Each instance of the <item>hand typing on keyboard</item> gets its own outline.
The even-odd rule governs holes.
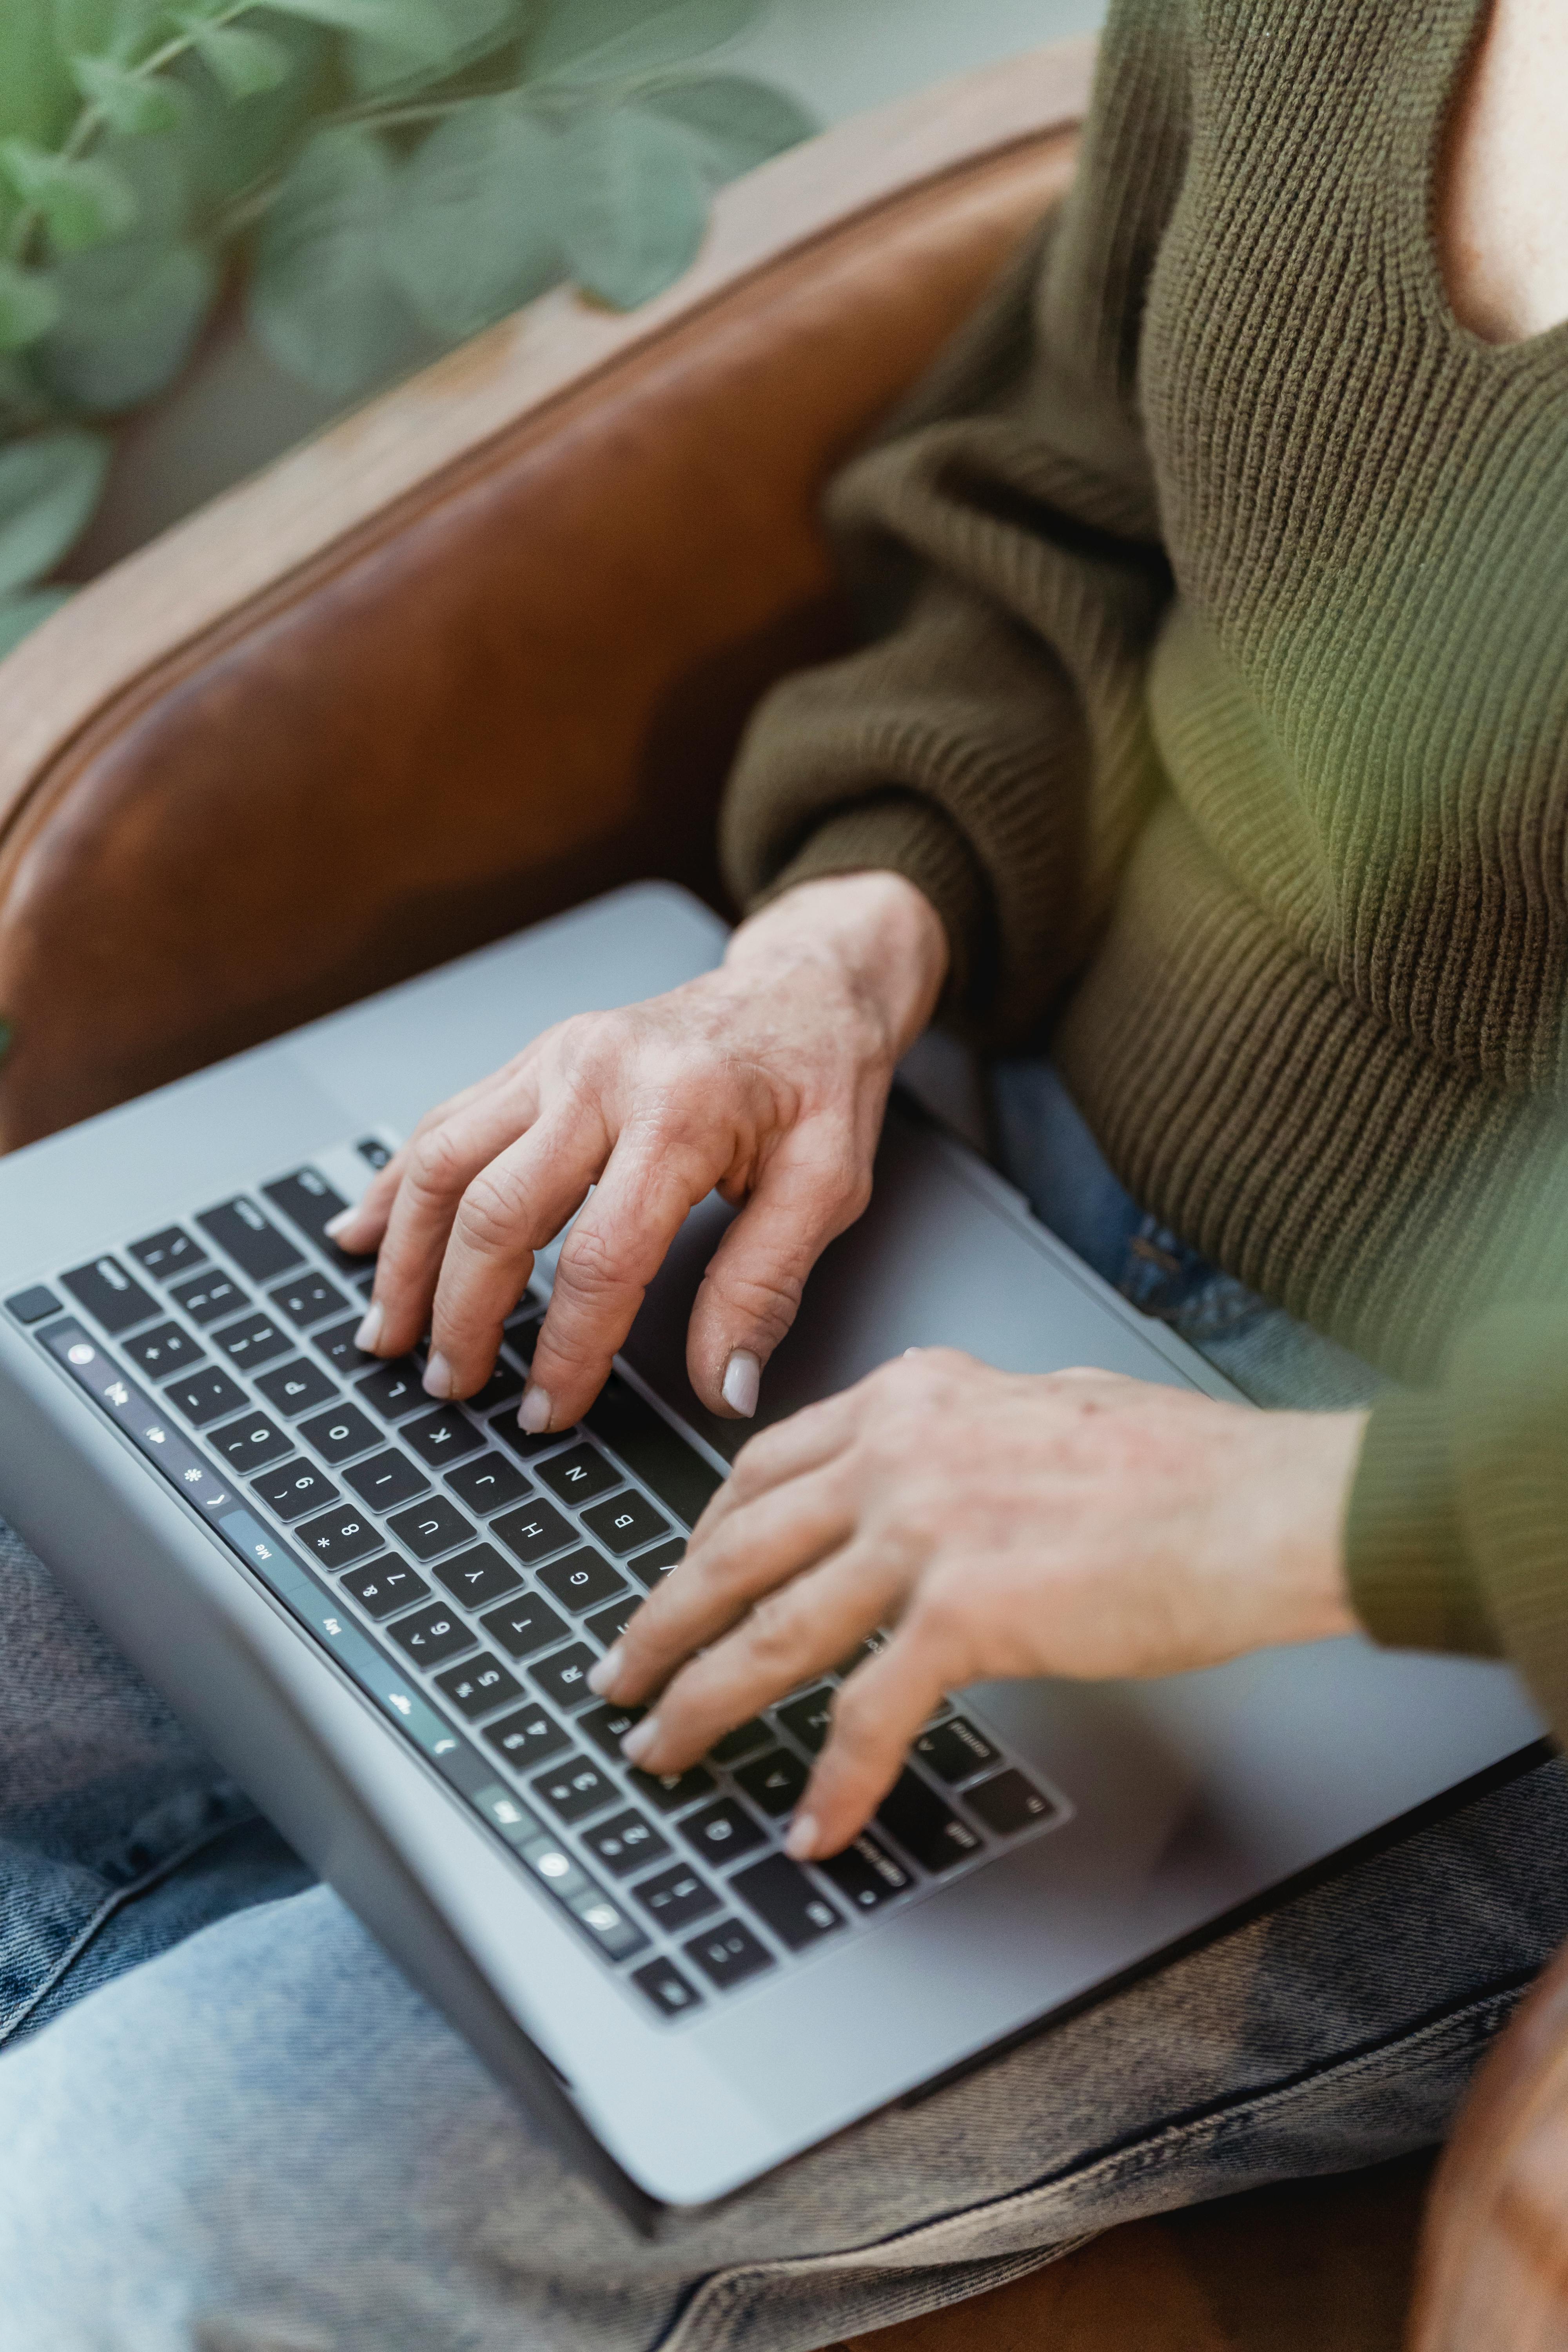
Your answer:
[[[623,1706],[655,1704],[624,1744],[644,1771],[679,1772],[721,1736],[888,1625],[892,1634],[840,1687],[810,1782],[797,1801],[787,1849],[797,1861],[837,1853],[862,1829],[900,1776],[906,1752],[947,1691],[1009,1675],[1152,1676],[1209,1665],[1267,1644],[1313,1640],[1354,1630],[1342,1565],[1342,1525],[1365,1414],[1260,1412],[1100,1372],[1005,1375],[953,1350],[919,1351],[751,1440],[698,1525],[679,1570],[663,1580],[590,1677],[595,1691]]]
[[[804,884],[740,928],[721,969],[639,1007],[575,1018],[545,1034],[502,1070],[430,1113],[355,1207],[329,1228],[341,1248],[379,1255],[374,1294],[358,1339],[361,1348],[395,1360],[432,1329],[426,1388],[442,1399],[473,1395],[491,1374],[503,1324],[527,1283],[535,1254],[583,1210],[564,1246],[518,1418],[531,1433],[571,1427],[600,1391],[646,1290],[689,1210],[715,1188],[742,1209],[712,1262],[694,1308],[688,1355],[693,1387],[714,1411],[747,1417],[755,1411],[761,1370],[792,1322],[806,1276],[824,1247],[862,1212],[894,1066],[928,1022],[944,981],[948,952],[941,921],[915,887],[893,874],[861,874]]]

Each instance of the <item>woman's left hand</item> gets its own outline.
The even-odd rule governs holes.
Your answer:
[[[1355,1630],[1343,1569],[1342,1528],[1366,1415],[1265,1412],[1093,1370],[1013,1376],[946,1349],[908,1355],[749,1442],[693,1534],[685,1559],[647,1601],[592,1677],[595,1690],[625,1706],[659,1697],[625,1745],[642,1769],[664,1774],[690,1766],[724,1733],[846,1655],[879,1627],[891,1635],[837,1691],[830,1732],[793,1823],[788,1849],[798,1860],[837,1853],[863,1828],[899,1775],[908,1748],[946,1692],[988,1678],[1153,1676],[1208,1665],[1263,1645],[1314,1640]]]

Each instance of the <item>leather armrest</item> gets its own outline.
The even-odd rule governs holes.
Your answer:
[[[962,320],[1016,240],[1067,183],[1093,47],[1065,43],[837,129],[723,192],[705,255],[677,289],[627,319],[556,293],[360,412],[106,574],[0,666],[0,1007],[12,1038],[0,1075],[0,1144],[8,1149],[634,876],[668,876],[716,898],[713,808],[747,711],[775,676],[838,649],[847,635],[816,514],[822,482]]]

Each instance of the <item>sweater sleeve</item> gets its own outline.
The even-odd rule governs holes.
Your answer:
[[[1146,661],[1172,590],[1137,400],[1137,361],[1145,286],[1187,155],[1184,0],[1115,0],[1074,187],[966,331],[873,445],[831,487],[827,519],[869,641],[849,658],[785,681],[760,707],[740,756],[723,810],[721,845],[731,887],[749,907],[810,876],[888,866],[915,880],[943,917],[954,959],[947,1008],[992,1044],[1028,1034],[1089,954],[1159,774],[1143,709]]]

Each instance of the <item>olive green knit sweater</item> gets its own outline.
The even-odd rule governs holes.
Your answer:
[[[941,910],[954,950],[952,1008],[994,1043],[1046,1034],[1112,1165],[1136,1199],[1239,1278],[1400,1378],[1373,1415],[1350,1516],[1353,1581],[1363,1619],[1387,1643],[1512,1651],[1561,1725],[1568,1710],[1568,327],[1513,347],[1487,347],[1456,322],[1430,231],[1434,173],[1447,107],[1481,12],[1472,0],[1116,0],[1074,193],[890,433],[835,486],[831,515],[872,621],[868,650],[778,689],[760,712],[732,782],[724,832],[731,877],[747,898],[809,876],[875,865],[910,875]]]

